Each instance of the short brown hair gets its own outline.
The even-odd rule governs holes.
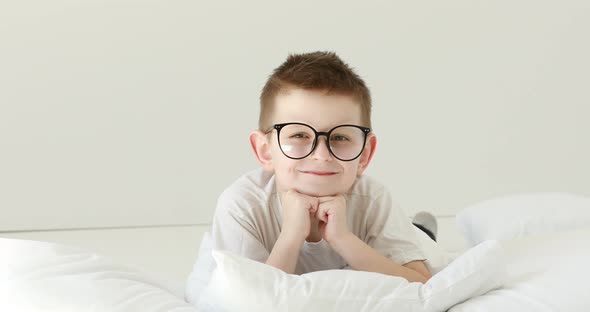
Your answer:
[[[371,127],[371,98],[369,90],[362,79],[354,71],[349,65],[344,62],[333,52],[313,52],[301,54],[290,54],[285,62],[275,69],[267,81],[261,92],[260,101],[259,130],[265,131],[271,127],[271,116],[273,111],[274,101],[278,93],[290,88],[299,88],[307,90],[325,90],[330,94],[349,95],[355,98],[361,105],[361,119],[363,126]]]

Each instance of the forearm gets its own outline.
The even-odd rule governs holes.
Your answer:
[[[265,264],[267,264],[282,270],[287,273],[292,274],[295,272],[298,256],[303,242],[295,239],[288,238],[283,235],[279,235],[279,237],[274,246]]]
[[[338,241],[333,243],[332,246],[336,252],[340,254],[349,265],[355,270],[375,272],[381,273],[389,275],[402,277],[411,282],[418,282],[425,283],[429,278],[413,270],[396,263],[379,253],[361,240],[353,234],[349,233]]]

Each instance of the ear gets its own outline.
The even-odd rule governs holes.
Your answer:
[[[358,158],[360,159],[358,165],[357,176],[360,176],[365,170],[368,166],[374,154],[377,142],[376,136],[372,133],[369,133],[367,137],[366,143],[362,153],[360,157]]]
[[[249,137],[249,141],[253,151],[258,161],[265,170],[269,171],[273,170],[272,156],[270,146],[270,142],[268,136],[260,130],[255,130],[250,133]]]

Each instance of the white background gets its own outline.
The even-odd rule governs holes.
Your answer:
[[[377,153],[367,173],[383,181],[410,215],[419,210],[431,211],[448,224],[456,212],[479,200],[515,192],[564,191],[590,195],[590,57],[590,4],[585,1],[365,1],[361,2],[323,1],[74,1],[4,1],[0,3],[0,232],[58,229],[119,228],[210,223],[218,194],[236,178],[257,166],[247,142],[248,133],[257,126],[259,92],[271,71],[291,53],[324,50],[334,51],[355,68],[371,88],[374,102],[373,126],[378,138]]]

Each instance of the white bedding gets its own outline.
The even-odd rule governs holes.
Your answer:
[[[502,244],[507,256],[506,271],[502,279],[503,286],[484,295],[469,300],[452,308],[449,312],[506,311],[534,312],[553,311],[581,312],[590,310],[590,288],[587,284],[590,280],[590,270],[588,266],[590,262],[590,228],[584,228],[567,231],[504,241]]]
[[[443,311],[458,312],[503,311],[535,312],[554,311],[581,312],[590,310],[590,297],[587,283],[590,279],[590,247],[590,227],[503,241],[487,241],[472,248],[458,258],[446,268],[434,275],[426,285],[404,282],[398,278],[366,272],[336,271],[313,272],[299,276],[286,274],[279,270],[233,255],[215,253],[217,264],[210,287],[206,290],[200,303],[208,311],[240,311],[239,307],[250,309],[260,308],[264,311],[323,311],[331,307],[340,311]]]
[[[52,243],[13,239],[0,238],[0,311],[37,312],[78,312],[82,311],[105,312],[121,311],[130,312],[162,312],[166,311],[181,312],[197,312],[196,308],[177,297],[164,284],[145,273],[115,263],[109,259],[80,249]]]
[[[469,218],[462,219],[473,235],[502,240],[492,245],[500,247],[463,254],[463,262],[454,262],[445,270],[449,260],[430,240],[424,240],[430,267],[436,274],[426,287],[411,285],[397,278],[381,276],[366,272],[318,272],[306,277],[292,277],[257,263],[248,263],[242,259],[218,254],[217,260],[224,262],[223,271],[217,274],[217,283],[210,298],[225,299],[235,307],[241,298],[256,306],[258,298],[263,298],[273,306],[267,310],[278,311],[285,310],[285,301],[272,305],[273,299],[284,298],[294,291],[299,294],[297,304],[306,303],[309,312],[322,305],[312,302],[319,297],[324,305],[323,311],[329,310],[333,300],[345,307],[361,303],[368,298],[365,311],[438,311],[450,307],[449,312],[505,311],[574,311],[590,311],[590,299],[588,283],[590,279],[590,247],[590,229],[576,213],[562,214],[561,218],[553,218],[545,212],[535,215],[536,209],[530,205],[520,214],[516,214],[515,209],[524,207],[521,200],[519,205],[511,205],[510,214],[519,216],[518,222],[505,222],[500,216],[493,219],[481,217],[493,211],[505,211],[492,205],[479,206],[478,210],[471,210]],[[198,311],[195,307],[178,297],[170,287],[147,274],[118,264],[98,254],[58,244],[25,240],[0,238],[0,311],[144,311],[163,312]],[[522,225],[535,224],[534,230],[516,231],[512,224],[522,229]],[[577,228],[571,229],[551,223],[551,219],[566,225],[576,224]],[[247,284],[266,276],[268,282]],[[586,216],[589,208],[575,206]],[[475,225],[485,221],[488,225],[483,229]],[[516,233],[517,238],[509,237],[505,233]],[[195,282],[204,276],[199,273]]]
[[[141,272],[124,267],[96,254],[57,244],[13,239],[0,239],[0,311],[87,311],[90,306],[92,311],[197,311],[197,309],[176,296],[165,285]],[[590,252],[588,245],[590,238],[590,228],[580,229],[502,241],[505,269],[492,282],[501,284],[500,288],[469,299],[452,307],[449,312],[508,311],[588,311],[590,306],[587,283],[590,279],[590,271],[587,265],[590,261]],[[384,281],[406,287],[406,295],[408,289],[418,290],[397,281],[376,277],[374,281]],[[367,281],[361,272],[349,272],[341,276],[351,279],[354,274]],[[242,278],[247,271],[236,275],[232,278]],[[464,264],[454,269],[474,267]],[[367,289],[377,285],[369,283]],[[252,294],[251,288],[245,294]],[[439,288],[449,292],[449,288]],[[227,294],[232,289],[226,288]]]
[[[433,312],[444,311],[459,302],[485,293],[497,287],[498,283],[495,277],[504,269],[501,265],[504,256],[502,247],[495,241],[488,241],[471,249],[430,279],[426,284],[409,282],[403,278],[376,273],[350,270],[334,270],[320,271],[298,275],[288,274],[278,269],[258,262],[225,252],[213,251],[217,265],[210,282],[198,302],[198,307],[203,311],[288,311],[292,312],[323,311],[356,312],[389,311]]]

